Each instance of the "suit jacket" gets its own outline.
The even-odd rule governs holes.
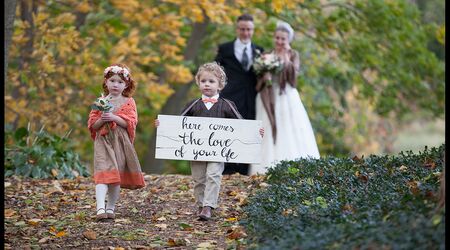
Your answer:
[[[208,110],[203,102],[200,97],[191,101],[186,105],[181,114],[183,116],[211,117],[221,118],[242,119],[241,114],[237,110],[236,106],[232,101],[219,97],[216,103]]]
[[[227,78],[227,84],[224,89],[220,93],[221,97],[227,98],[235,103],[240,114],[246,119],[250,119],[254,120],[256,116],[255,108],[256,90],[256,76],[252,67],[246,72],[234,54],[234,40],[220,45],[219,44],[218,53],[214,60],[224,67]],[[252,43],[251,45],[252,49],[253,59],[257,54],[256,49],[261,53],[263,52],[263,48]]]

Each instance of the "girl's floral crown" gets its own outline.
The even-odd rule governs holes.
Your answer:
[[[104,72],[104,77],[111,71],[116,74],[117,74],[121,73],[128,81],[129,79],[130,74],[129,71],[127,69],[116,65],[112,66],[110,66],[105,69]]]

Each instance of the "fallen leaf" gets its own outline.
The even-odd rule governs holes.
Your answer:
[[[159,221],[166,221],[167,219],[163,216],[161,217],[160,217],[156,220]]]
[[[435,169],[436,167],[436,163],[430,159],[427,159],[425,163],[424,162],[424,167],[431,169]]]
[[[74,170],[71,171],[72,173],[76,178],[80,176],[78,175],[80,175],[78,171]]]
[[[59,232],[54,236],[57,237],[62,237],[66,235],[66,232],[65,231],[61,231]]]
[[[264,188],[269,186],[270,185],[264,182],[263,182],[259,184],[259,187]]]
[[[52,169],[51,172],[54,177],[56,177],[58,174],[58,170],[56,169]]]
[[[5,182],[4,185],[5,188],[7,188],[11,186],[11,183],[9,182]]]
[[[245,232],[244,232],[242,228],[238,228],[234,229],[231,233],[230,232],[227,236],[228,239],[236,239],[245,238],[247,236]]]
[[[41,239],[37,242],[40,243],[45,243],[50,239],[52,238],[49,237],[45,237]]]
[[[25,221],[20,221],[13,224],[16,226],[21,226],[26,225]]]
[[[231,192],[231,190],[226,193],[228,196],[236,196],[238,193],[236,191],[232,190]]]
[[[35,218],[33,219],[28,220],[28,224],[35,226],[39,224],[39,222],[43,221],[40,219]]]
[[[167,242],[168,246],[173,247],[182,246],[186,246],[186,241],[185,243],[184,239],[175,239],[169,238]]]
[[[5,216],[6,217],[11,217],[17,213],[13,210],[11,209],[6,209],[4,210]]]
[[[167,224],[155,224],[155,228],[156,227],[163,229],[167,229]]]
[[[229,222],[236,221],[237,221],[237,218],[236,217],[233,217],[225,219],[227,221],[231,221]]]
[[[181,222],[183,223],[179,223],[179,226],[184,230],[189,231],[193,230],[193,226],[189,224],[185,223]]]
[[[204,248],[208,249],[210,248],[214,248],[214,244],[211,242],[203,242],[201,243],[196,247],[200,248]]]
[[[293,212],[293,210],[291,209],[284,209],[282,213],[283,216],[287,216]]]
[[[83,232],[83,234],[87,239],[91,240],[95,240],[97,238],[96,236],[96,232],[95,232],[91,230],[86,230],[88,231]]]
[[[121,223],[128,224],[132,222],[128,219],[124,218],[120,219],[115,219],[115,221],[113,222],[117,223]]]

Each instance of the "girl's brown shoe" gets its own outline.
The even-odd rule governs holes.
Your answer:
[[[208,220],[211,219],[211,207],[207,206],[204,206],[200,214],[199,215],[200,219],[204,220]]]
[[[96,219],[96,221],[100,221],[108,218],[108,214],[107,216],[106,211],[104,208],[101,208],[97,210]],[[102,210],[101,209],[105,210],[105,212],[98,214],[98,211]]]
[[[111,209],[107,209],[106,212],[107,210],[106,215],[107,213],[107,218],[110,219],[115,219],[115,215],[113,210]],[[107,212],[110,211],[112,212]]]

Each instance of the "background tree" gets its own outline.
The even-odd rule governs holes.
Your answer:
[[[5,31],[4,50],[5,54],[4,61],[4,72],[6,73],[7,65],[8,59],[7,61],[8,55],[8,50],[13,32],[13,28],[15,16],[15,12],[17,1],[15,0],[6,0],[4,3],[4,11],[5,25],[4,27]],[[6,79],[6,74],[5,76]]]
[[[88,1],[36,1],[18,0],[16,13],[18,17],[14,23],[14,32],[10,49],[5,100],[5,130],[12,130],[31,122],[33,129],[45,124],[54,133],[63,133],[72,130],[71,136],[84,160],[90,162],[92,154],[92,146],[86,126],[90,103],[100,94],[103,68],[116,62],[128,64],[138,84],[136,94],[139,116],[138,136],[136,142],[136,148],[145,172],[162,172],[174,169],[187,168],[186,162],[165,161],[166,166],[154,161],[154,134],[153,121],[157,114],[177,114],[187,99],[192,98],[193,75],[199,65],[214,58],[218,44],[235,38],[234,19],[242,13],[249,11],[256,19],[255,42],[270,50],[272,43],[272,35],[277,18],[292,24],[297,33],[293,46],[301,53],[302,68],[298,83],[303,102],[310,115],[322,155],[332,154],[339,156],[355,153],[389,152],[388,141],[395,130],[395,121],[406,115],[424,111],[434,117],[444,117],[444,61],[431,51],[429,45],[432,40],[443,41],[445,27],[433,21],[425,22],[417,6],[406,1],[367,0],[363,1],[263,1],[258,0],[217,2],[212,0],[198,1],[165,0],[127,1],[112,0]]]

